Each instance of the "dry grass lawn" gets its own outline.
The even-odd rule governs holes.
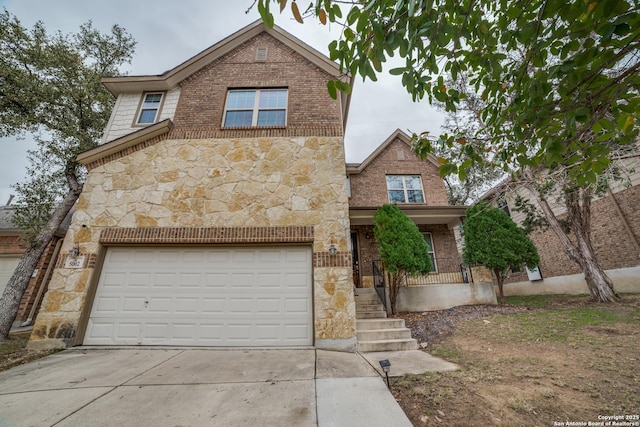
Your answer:
[[[510,298],[509,304],[530,309],[458,321],[454,333],[430,343],[427,349],[430,353],[460,365],[462,369],[451,372],[401,377],[392,382],[392,391],[415,426],[550,426],[571,425],[566,421],[589,424],[603,422],[601,416],[628,416],[629,425],[640,425],[640,419],[635,419],[640,413],[640,295],[623,295],[623,303],[610,305],[590,302],[587,297],[555,296]],[[409,315],[412,330],[421,328],[414,315]],[[425,313],[424,329],[429,329],[429,316]],[[447,318],[445,310],[435,320]]]

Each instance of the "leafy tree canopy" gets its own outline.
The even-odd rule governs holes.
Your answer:
[[[120,27],[114,24],[110,34],[102,34],[89,23],[81,25],[78,33],[72,35],[48,34],[41,22],[36,23],[31,30],[24,28],[17,18],[4,9],[0,16],[0,136],[21,135],[32,132],[39,148],[29,153],[30,165],[26,182],[16,185],[19,197],[12,220],[23,229],[31,245],[25,252],[0,298],[0,342],[7,338],[19,307],[19,303],[42,254],[82,191],[85,173],[75,160],[78,153],[96,146],[108,121],[115,100],[101,83],[102,78],[120,75],[120,66],[130,61],[136,41]]]
[[[510,268],[520,267],[524,265],[530,268],[535,267],[539,261],[537,250],[528,236],[505,212],[484,202],[480,202],[467,210],[464,228],[464,238],[463,261],[469,265],[481,264],[490,269],[505,272]]]
[[[84,171],[75,161],[78,153],[97,146],[108,121],[115,99],[101,83],[101,78],[121,75],[120,67],[131,60],[136,41],[120,27],[114,24],[110,34],[102,34],[92,26],[91,22],[81,25],[78,34],[47,33],[43,23],[38,21],[31,29],[24,28],[19,20],[5,9],[0,15],[0,136],[19,136],[31,132],[38,144],[38,149],[29,153],[28,181],[15,185],[19,195],[14,221],[25,230],[28,240],[35,241],[39,232],[46,224],[55,208],[71,187],[76,188],[82,184]]]
[[[469,163],[460,165],[442,157],[441,175],[464,174],[473,161],[483,162],[482,152],[493,152],[492,164],[504,170],[516,170],[522,167],[552,167],[560,162],[566,168],[574,185],[588,186],[596,183],[599,174],[609,166],[611,146],[629,144],[637,135],[637,123],[640,112],[640,8],[638,0],[589,0],[568,2],[564,0],[388,0],[350,1],[314,0],[301,12],[297,3],[284,0],[258,0],[258,9],[267,26],[275,23],[269,6],[278,2],[281,11],[289,5],[295,19],[302,23],[305,17],[315,16],[322,24],[333,23],[343,26],[342,36],[329,44],[330,57],[339,62],[344,72],[374,80],[389,56],[400,55],[405,65],[389,71],[402,77],[402,83],[415,100],[426,97],[442,102],[448,110],[454,111],[464,94],[446,84],[447,76],[455,80],[464,72],[474,92],[484,103],[481,115],[488,139],[481,139],[472,144],[458,135],[444,135],[436,142],[443,146],[463,145]],[[433,150],[434,141],[428,138],[419,138],[416,149],[423,155]],[[350,91],[347,82],[329,82],[328,91],[335,96],[337,90]]]
[[[402,271],[412,275],[425,274],[432,270],[427,244],[417,227],[396,205],[384,205],[374,214],[374,234],[376,242],[380,245],[380,255],[386,270],[393,274]]]

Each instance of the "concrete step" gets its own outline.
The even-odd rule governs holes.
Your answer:
[[[361,294],[355,295],[355,300],[358,301],[375,301],[380,302],[380,299],[377,293],[368,293],[366,294]]]
[[[360,311],[356,310],[356,319],[381,319],[386,318],[387,314],[384,310],[366,311]]]
[[[417,341],[414,339],[395,339],[391,340],[384,340],[362,341],[358,341],[358,350],[361,352],[371,352],[394,351],[414,350],[418,349]]]
[[[380,303],[376,304],[362,304],[358,302],[356,302],[356,312],[359,311],[377,311],[384,310],[384,306]]]
[[[410,329],[406,328],[395,328],[391,329],[385,329],[363,330],[358,330],[357,335],[358,341],[374,341],[385,340],[408,339],[412,338]]]
[[[356,322],[356,331],[366,330],[385,329],[405,328],[405,324],[403,319],[389,318],[382,318],[374,319],[371,318],[367,319],[358,319]]]
[[[372,294],[376,294],[376,292],[374,288],[356,288],[356,293],[359,295]]]

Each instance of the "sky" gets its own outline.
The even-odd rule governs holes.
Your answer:
[[[35,22],[42,21],[49,32],[76,33],[81,24],[91,20],[95,28],[107,34],[113,24],[118,24],[127,30],[137,42],[136,49],[132,62],[124,67],[123,71],[130,75],[156,75],[172,68],[259,18],[256,8],[245,13],[254,0],[107,0],[0,0],[0,5],[18,18],[24,27],[31,28]],[[402,85],[399,77],[389,75],[385,70],[376,82],[364,82],[358,77],[353,89],[345,139],[345,152],[347,163],[361,162],[397,128],[409,133],[427,131],[436,135],[443,121],[443,114],[431,107],[428,102],[414,103]],[[0,139],[0,205],[4,205],[14,191],[10,186],[25,179],[26,151],[36,147],[32,139],[19,140],[15,138]],[[301,25],[292,19],[287,9],[283,14],[274,16],[277,25],[326,55],[328,42],[340,36],[339,27],[324,26],[310,19]],[[400,65],[393,59],[387,63],[386,70]]]

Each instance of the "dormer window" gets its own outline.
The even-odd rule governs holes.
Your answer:
[[[418,175],[387,175],[386,177],[389,200],[390,203],[424,203],[424,193],[423,193],[421,177]]]
[[[147,93],[143,95],[143,100],[141,105],[139,114],[137,119],[136,124],[142,125],[147,124],[152,124],[156,122],[158,118],[160,109],[162,102],[163,97],[163,93]]]
[[[223,127],[261,127],[286,126],[286,117],[288,97],[288,89],[266,89],[256,90],[228,90],[223,121]]]

